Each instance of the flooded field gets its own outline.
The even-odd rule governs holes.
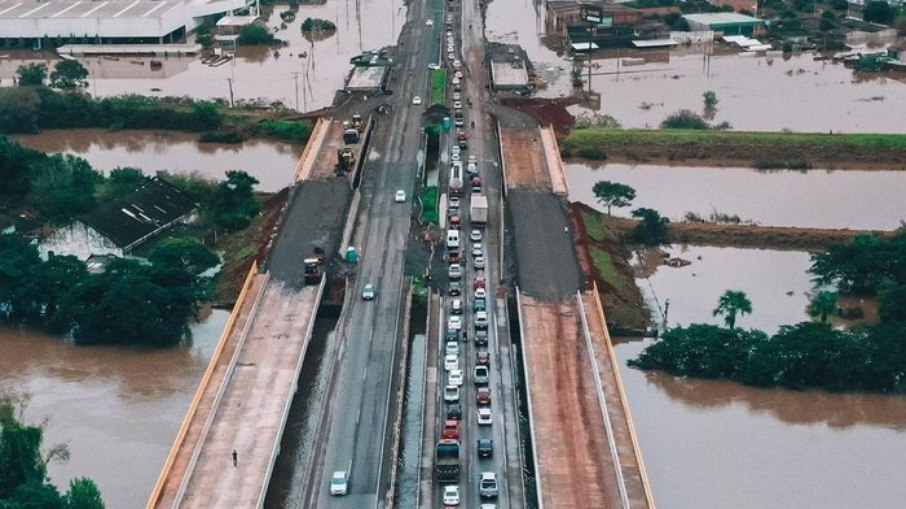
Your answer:
[[[215,310],[202,322],[192,326],[192,344],[188,347],[163,350],[149,350],[108,347],[76,347],[56,337],[18,329],[0,329],[0,384],[31,393],[26,419],[32,423],[48,419],[45,429],[45,449],[53,444],[66,443],[71,454],[69,462],[49,464],[49,477],[62,491],[68,487],[70,479],[81,476],[90,477],[98,483],[108,508],[137,508],[145,505],[229,314],[225,311]]]
[[[897,228],[906,217],[906,203],[901,199],[906,186],[906,173],[889,171],[827,171],[823,170],[766,172],[742,168],[675,167],[648,165],[605,164],[596,170],[586,163],[573,162],[566,165],[571,200],[587,204],[599,210],[606,211],[593,196],[592,187],[599,180],[615,181],[631,186],[637,191],[631,207],[612,211],[615,215],[629,216],[632,209],[640,207],[653,208],[677,222],[689,211],[706,218],[714,211],[739,216],[743,221],[750,220],[764,226],[786,226],[891,230]],[[853,205],[871,202],[871,207]]]
[[[150,70],[150,57],[91,57],[78,59],[88,68],[90,75],[89,91],[98,97],[131,93],[158,96],[187,96],[203,99],[229,99],[231,83],[235,100],[254,100],[260,98],[267,102],[280,101],[289,107],[305,111],[317,109],[331,104],[336,90],[343,87],[345,77],[352,68],[349,59],[364,50],[375,49],[394,44],[405,19],[406,11],[402,0],[384,0],[360,2],[348,2],[336,0],[319,5],[300,5],[296,20],[277,32],[276,37],[288,42],[289,46],[276,51],[263,47],[240,47],[236,59],[218,67],[207,66],[197,57],[171,57],[160,59],[163,64],[161,70]],[[335,36],[314,42],[305,39],[300,30],[301,23],[308,17],[328,19],[339,27]],[[8,85],[19,66],[34,61],[26,54],[12,59],[0,60],[0,78]],[[266,25],[277,29],[282,24],[278,14],[289,7],[276,6]]]
[[[845,509],[901,507],[906,494],[899,472],[906,449],[906,397],[758,389],[727,382],[677,378],[663,373],[648,373],[625,367],[625,361],[636,356],[649,341],[618,342],[616,349],[655,498],[661,509],[690,509],[728,507],[760,509],[767,507],[797,508],[826,507]],[[745,290],[753,304],[753,314],[739,318],[739,326],[773,331],[783,324],[804,320],[810,282],[805,272],[809,264],[806,253],[742,249],[692,247],[687,250],[671,249],[671,253],[691,260],[693,265],[680,269],[662,267],[647,281],[637,281],[650,301],[655,294],[661,307],[669,297],[669,321],[671,325],[699,322],[718,323],[711,313],[720,294],[727,289]]]
[[[99,129],[47,131],[36,135],[17,135],[11,137],[23,145],[43,152],[73,154],[88,160],[95,169],[106,172],[118,167],[137,167],[150,176],[161,170],[166,170],[175,173],[197,173],[219,180],[224,179],[227,170],[244,170],[259,180],[258,191],[275,192],[290,184],[296,164],[305,146],[271,141],[251,140],[238,144],[197,143],[197,135],[191,133],[144,131],[110,131]]]

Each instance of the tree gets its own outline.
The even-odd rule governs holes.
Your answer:
[[[896,17],[897,13],[896,9],[890,5],[887,1],[879,0],[874,0],[866,2],[862,9],[863,21],[870,22],[886,25],[891,25]]]
[[[48,73],[47,65],[44,63],[33,63],[18,67],[16,71],[18,86],[40,86],[44,85],[47,79]]]
[[[220,261],[216,254],[196,239],[189,237],[163,239],[155,246],[149,255],[149,261],[156,265],[167,266],[187,271],[194,274],[198,274],[217,265]]]
[[[24,200],[31,186],[31,167],[33,163],[46,157],[44,154],[30,149],[26,149],[17,143],[13,142],[4,136],[0,135],[0,197],[6,205],[17,205]]]
[[[717,307],[712,312],[713,316],[723,315],[726,325],[731,330],[735,328],[736,318],[738,314],[744,315],[752,313],[752,306],[751,302],[743,291],[727,290],[720,296]]]
[[[717,104],[719,102],[716,93],[710,90],[704,92],[703,95],[704,104],[706,109],[713,109]]]
[[[91,479],[85,478],[79,478],[71,480],[69,490],[66,496],[67,505],[67,509],[105,509],[105,505],[102,499],[101,493],[98,487]]]
[[[705,130],[710,129],[709,124],[700,116],[689,110],[684,109],[676,112],[667,117],[659,126],[664,129],[686,129]]]
[[[599,181],[593,185],[593,192],[599,203],[607,207],[607,213],[611,216],[611,208],[616,207],[620,208],[629,206],[636,196],[635,190],[630,186],[616,182],[606,181]]]
[[[584,81],[582,77],[582,71],[578,64],[579,63],[574,63],[573,67],[570,74],[573,88],[578,90],[583,88],[584,84]]]
[[[828,316],[832,314],[836,311],[837,305],[838,293],[831,291],[820,291],[812,300],[809,305],[807,310],[810,316],[814,318],[820,318],[820,323],[826,323]]]
[[[33,87],[17,87],[13,88],[1,87],[0,92],[0,132],[7,133],[36,133],[38,129],[38,110],[43,105],[37,90]],[[4,193],[2,186],[0,186],[0,193]]]
[[[631,239],[640,244],[655,246],[663,245],[669,243],[669,228],[668,230],[669,219],[660,215],[657,211],[649,208],[640,208],[632,211],[632,216],[642,221],[635,227],[631,233]]]
[[[239,45],[270,45],[274,43],[275,39],[272,33],[266,26],[257,23],[252,23],[241,28],[237,43]]]
[[[79,62],[75,60],[61,60],[56,63],[53,70],[50,75],[50,80],[53,87],[66,89],[79,88],[83,87],[89,74],[87,69]]]
[[[102,184],[98,186],[96,195],[99,202],[108,202],[114,200],[134,191],[147,181],[147,179],[140,169],[128,167],[119,167],[112,170]]]
[[[32,205],[49,221],[56,224],[65,224],[75,217],[91,210],[97,205],[94,197],[96,185],[103,181],[103,176],[91,167],[89,163],[83,159],[70,155],[55,154],[37,163],[31,190],[28,196],[28,202]]]
[[[870,293],[876,292],[883,281],[899,277],[906,278],[906,232],[901,232],[893,240],[887,240],[875,235],[858,235],[846,244],[830,246],[825,252],[812,255],[812,265],[808,271],[816,276],[813,281],[821,285],[836,285],[841,292]]]
[[[878,306],[879,316],[882,322],[893,322],[895,321],[906,322],[906,285],[898,284],[888,281],[881,285],[878,295]]]
[[[217,190],[209,207],[209,213],[215,225],[219,226],[229,231],[233,231],[241,229],[248,225],[252,218],[258,214],[260,206],[254,195],[254,187],[259,181],[243,171],[227,171],[227,180],[218,184]]]
[[[849,0],[832,0],[830,4],[831,8],[839,11],[843,10],[847,10],[849,5]]]
[[[201,45],[203,49],[207,50],[212,48],[215,44],[215,40],[213,36],[209,33],[202,34],[198,34],[196,37],[196,42]]]
[[[822,12],[819,23],[819,29],[822,31],[828,31],[834,29],[837,25],[837,17],[832,10],[827,10]]]

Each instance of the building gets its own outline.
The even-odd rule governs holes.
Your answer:
[[[600,48],[629,46],[631,41],[639,37],[635,28],[643,23],[644,14],[639,10],[608,2],[568,0],[554,0],[549,2],[545,20],[545,29],[547,34],[564,42],[565,47],[570,48],[574,51],[587,51]]]
[[[0,3],[0,45],[36,48],[58,47],[64,44],[114,44],[119,43],[142,44],[165,44],[183,40],[186,34],[201,24],[205,18],[217,16],[249,6],[249,0],[113,0],[95,1],[73,0],[17,0]]]
[[[137,247],[177,224],[187,222],[192,218],[196,205],[178,189],[161,179],[155,178],[149,180],[135,191],[76,220],[70,225],[57,230],[42,240],[39,246],[40,255],[45,259],[52,254],[63,255],[73,255],[82,260],[87,260],[93,256],[128,256]]]
[[[744,35],[749,36],[762,34],[765,28],[765,24],[763,20],[753,17],[737,13],[724,12],[693,14],[682,16],[689,24],[691,31],[710,31],[719,32],[725,35]]]

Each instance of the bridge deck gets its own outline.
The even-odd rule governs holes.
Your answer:
[[[234,359],[225,353],[220,362],[234,366],[211,419],[211,412],[196,414],[192,427],[196,432],[187,437],[178,455],[182,459],[174,463],[156,507],[219,508],[255,508],[264,496],[289,405],[295,391],[299,367],[307,346],[319,296],[319,287],[291,288],[279,281],[271,280],[266,284],[257,306],[254,292],[243,304],[240,316],[251,316],[251,323],[237,325],[231,335],[239,348]],[[214,393],[220,390],[220,384],[210,383],[207,392]],[[235,449],[238,461],[234,467],[232,454]]]

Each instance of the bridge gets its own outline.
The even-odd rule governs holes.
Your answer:
[[[488,346],[465,343],[459,352],[468,378],[475,355],[485,348],[490,354],[494,426],[478,426],[472,381],[463,385],[462,470],[460,481],[465,507],[478,506],[477,474],[489,470],[499,474],[499,507],[554,507],[654,508],[654,504],[596,288],[587,284],[577,261],[565,208],[566,181],[554,133],[521,114],[493,104],[487,83],[481,23],[475,2],[411,4],[404,34],[406,52],[397,49],[390,79],[394,95],[371,97],[354,107],[338,108],[335,113],[356,111],[366,118],[362,141],[356,146],[355,165],[348,174],[334,172],[343,118],[321,118],[295,170],[289,199],[262,267],[253,266],[148,503],[148,508],[262,507],[322,296],[331,288],[326,279],[306,286],[301,261],[317,245],[333,260],[347,245],[356,247],[362,257],[353,271],[329,262],[328,271],[346,281],[344,303],[327,366],[325,405],[318,409],[306,457],[296,460],[306,469],[297,504],[303,507],[388,507],[396,505],[395,481],[407,356],[411,282],[410,252],[426,249],[412,231],[412,198],[424,173],[427,154],[423,136],[412,135],[423,125],[424,106],[410,104],[413,96],[429,97],[427,64],[437,61],[445,25],[424,23],[448,6],[461,46],[463,63],[462,94],[472,100],[464,115],[471,135],[468,153],[478,158],[490,216],[483,233],[484,269],[465,263],[464,326],[473,336],[472,277],[485,277],[488,295]],[[422,452],[417,506],[434,507],[441,503],[441,487],[432,480],[432,452],[447,410],[442,391],[447,376],[441,364],[452,296],[447,295],[447,254],[437,230],[426,270],[433,275],[429,300]],[[440,137],[441,216],[447,216],[446,176],[453,133]],[[345,497],[332,497],[327,489],[331,471],[348,471],[350,490]],[[500,449],[491,460],[479,458],[473,445],[477,438],[493,438]],[[376,285],[378,298],[366,301],[359,298],[365,284]],[[395,203],[396,190],[406,190],[406,203]],[[520,414],[519,401],[527,403],[527,415]],[[524,480],[527,467],[535,474]],[[460,211],[469,206],[465,195]]]

